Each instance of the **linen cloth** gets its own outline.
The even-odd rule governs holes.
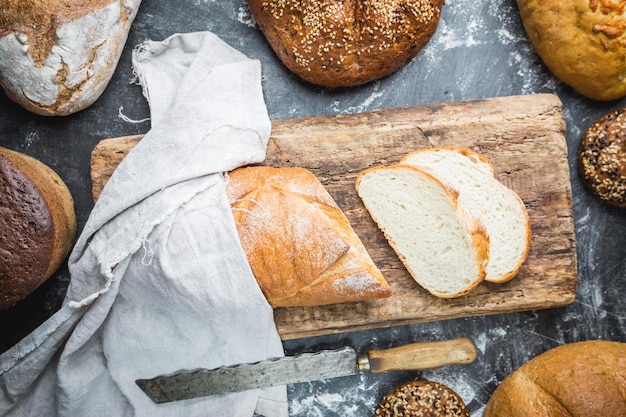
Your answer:
[[[133,381],[183,369],[208,368],[284,356],[271,308],[256,283],[241,247],[225,191],[227,170],[264,159],[271,126],[262,95],[260,63],[236,51],[210,32],[177,34],[161,42],[146,41],[133,52],[133,67],[150,106],[152,128],[118,167],[101,194],[69,258],[71,281],[62,308],[22,341],[0,356],[0,415],[15,416],[225,416],[250,417],[256,412],[269,417],[285,417],[288,413],[285,386],[155,405]]]

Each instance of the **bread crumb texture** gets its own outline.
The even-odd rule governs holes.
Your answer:
[[[249,6],[253,16],[280,60],[291,70],[311,83],[333,87],[358,85],[383,77],[409,62],[428,42],[437,29],[443,0],[368,0],[364,1],[310,0],[301,1],[291,0],[248,0]]]
[[[579,150],[579,170],[586,186],[597,196],[602,200],[611,205],[622,208],[626,206],[626,106],[615,110],[601,117],[590,126],[583,136]]]
[[[450,388],[440,383],[429,381],[413,381],[403,384],[384,396],[375,412],[374,416],[389,417],[470,417],[469,412],[461,397]]]

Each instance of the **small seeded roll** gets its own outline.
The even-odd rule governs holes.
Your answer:
[[[469,412],[462,399],[458,394],[448,387],[442,384],[431,381],[412,381],[401,385],[383,397],[378,407],[375,412],[374,416],[399,417],[470,417]]]
[[[0,300],[0,310],[9,308],[30,294],[53,274],[60,266],[70,251],[76,232],[76,221],[73,199],[65,184],[53,170],[38,160],[27,155],[0,147],[0,232]]]
[[[280,1],[248,0],[250,11],[273,50],[287,68],[310,83],[330,87],[348,87],[363,84],[389,75],[412,60],[428,43],[436,31],[444,0],[354,0],[340,1],[318,0],[284,0]]]
[[[622,208],[626,206],[626,106],[612,112],[598,119],[584,134],[579,150],[579,170],[586,186],[601,199],[611,205]]]

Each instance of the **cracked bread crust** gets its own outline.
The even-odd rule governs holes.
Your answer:
[[[141,0],[82,0],[74,2],[67,0],[44,1],[38,0],[7,0],[0,5],[0,55],[4,57],[0,62],[0,84],[10,98],[28,110],[38,114],[50,116],[69,115],[90,106],[98,99],[106,87],[116,67]]]

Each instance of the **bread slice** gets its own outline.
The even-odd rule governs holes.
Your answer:
[[[268,301],[274,307],[309,306],[376,299],[391,296],[391,290],[341,210],[317,178],[308,170],[299,168],[247,167],[234,170],[229,175],[227,192],[242,245],[254,275]]]
[[[489,249],[489,239],[480,222],[466,216],[463,210],[457,203],[457,193],[427,172],[408,165],[378,166],[362,171],[357,178],[356,188],[368,211],[417,283],[435,296],[446,298],[462,296],[474,288],[484,279]]]
[[[493,165],[481,155],[468,149],[441,147],[418,150],[407,155],[401,160],[401,164],[411,165],[428,171],[440,180],[458,191],[459,204],[465,209],[470,216],[480,219],[490,239],[489,262],[486,268],[486,281],[500,283],[505,282],[516,276],[528,254],[531,240],[531,231],[529,217],[523,202],[518,195],[495,178]]]

